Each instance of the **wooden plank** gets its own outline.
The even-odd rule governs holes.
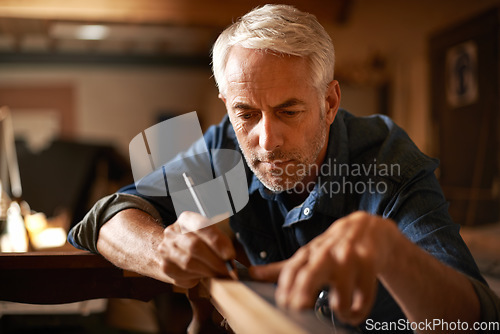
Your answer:
[[[202,282],[211,297],[211,302],[226,320],[236,333],[273,333],[293,334],[298,333],[332,333],[343,334],[352,333],[352,329],[342,326],[333,326],[330,320],[324,319],[320,320],[313,310],[294,311],[281,309],[275,305],[274,296],[276,286],[271,283],[248,281],[236,281],[224,279],[207,279]]]
[[[235,281],[216,279],[211,279],[204,282],[209,291],[214,305],[217,309],[227,320],[231,327],[236,333],[245,334],[261,333],[292,334],[299,333],[303,334],[307,333],[297,325],[289,321],[286,316],[278,311],[243,284],[241,282]]]

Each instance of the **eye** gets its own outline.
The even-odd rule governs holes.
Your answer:
[[[249,120],[250,119],[254,116],[253,113],[245,113],[239,116],[239,117],[245,120]]]
[[[242,110],[238,112],[237,111],[236,116],[237,118],[244,121],[254,120],[259,114],[259,112],[255,110]]]
[[[301,112],[299,111],[288,110],[285,110],[281,111],[281,113],[282,114],[287,117],[293,117],[299,114]]]

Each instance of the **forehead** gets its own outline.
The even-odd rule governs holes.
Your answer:
[[[247,90],[249,86],[253,89],[261,90],[279,87],[285,85],[291,90],[299,81],[303,87],[311,82],[309,68],[307,60],[301,57],[286,55],[280,55],[264,50],[257,50],[244,48],[240,46],[234,46],[231,50],[226,65],[225,76],[228,86],[228,90],[237,89],[243,85]]]

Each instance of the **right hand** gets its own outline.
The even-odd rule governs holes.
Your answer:
[[[211,225],[195,231],[182,234],[180,224],[186,223],[192,226],[194,223],[198,225],[200,221],[208,219],[197,213],[191,212],[183,212],[175,223],[164,229],[163,239],[158,248],[162,258],[162,270],[172,279],[172,283],[183,288],[192,288],[204,277],[229,276],[224,261],[235,258],[235,250],[229,237],[222,232],[216,225]]]

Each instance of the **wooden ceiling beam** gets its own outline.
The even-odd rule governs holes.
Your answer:
[[[0,5],[0,17],[79,21],[160,24],[224,27],[255,7],[263,5],[267,1],[255,0],[245,1],[237,0],[105,0],[1,0]],[[273,1],[273,3],[285,3],[293,5],[302,10],[312,13],[317,16],[320,21],[331,23],[342,23],[346,18],[352,0],[296,0],[280,1]]]

